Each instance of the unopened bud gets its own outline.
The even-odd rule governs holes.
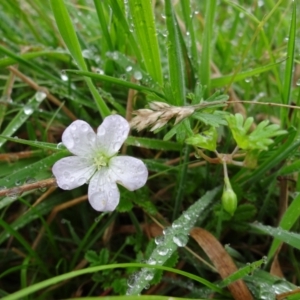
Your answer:
[[[231,187],[229,188],[224,187],[223,193],[222,196],[222,203],[224,210],[230,214],[232,216],[233,216],[235,211],[236,211],[237,205],[237,197],[235,193]]]

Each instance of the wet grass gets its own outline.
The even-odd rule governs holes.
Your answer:
[[[136,287],[136,278],[150,277],[142,299],[227,299],[252,299],[280,299],[298,299],[297,289],[300,283],[299,187],[299,110],[291,107],[277,107],[282,104],[300,106],[299,4],[287,0],[249,1],[150,1],[146,0],[112,1],[85,0],[71,1],[54,0],[48,1],[0,1],[0,124],[1,128],[0,145],[0,296],[4,299],[59,299],[103,297],[107,299],[124,298],[129,285]],[[205,122],[184,120],[176,127],[172,119],[163,129],[152,132],[148,128],[139,132],[133,129],[120,152],[143,160],[149,171],[148,184],[133,193],[120,186],[121,200],[115,212],[100,213],[93,210],[87,201],[87,185],[68,191],[57,188],[50,169],[58,159],[70,155],[60,142],[63,131],[76,119],[86,120],[95,130],[106,116],[116,112],[130,121],[133,110],[144,108],[153,100],[176,106],[198,105],[201,100],[217,100],[227,94],[232,105],[216,109],[254,117],[255,124],[267,119],[287,130],[287,134],[277,137],[267,151],[261,151],[254,169],[228,165],[229,179],[238,199],[238,207],[233,216],[225,212],[220,201],[224,182],[222,164],[213,162],[214,155],[207,151],[207,161],[195,154],[195,149],[185,144],[186,134],[197,129],[205,131],[209,124],[219,125],[218,118],[206,117]],[[236,146],[227,126],[218,126],[218,153],[231,153]],[[175,225],[184,224],[184,216],[189,216],[189,209],[198,199],[201,204],[182,234]],[[149,256],[156,273],[138,275],[137,271],[150,264]],[[162,230],[173,223],[173,227],[162,237]],[[193,225],[197,228],[192,230],[187,245],[186,237]],[[168,258],[159,247],[169,248]],[[212,115],[216,108],[205,111]],[[167,257],[159,262],[158,255]]]

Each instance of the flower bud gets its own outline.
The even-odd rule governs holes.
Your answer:
[[[232,188],[224,187],[224,188],[221,200],[222,200],[222,204],[225,211],[228,212],[232,217],[237,207],[237,197],[235,193]]]

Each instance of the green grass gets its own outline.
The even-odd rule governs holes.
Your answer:
[[[0,295],[1,299],[97,299],[125,299],[128,285],[136,285],[135,279],[151,274],[148,289],[141,285],[142,299],[238,299],[231,287],[241,278],[255,299],[275,299],[276,295],[291,292],[285,299],[298,299],[296,288],[300,285],[300,221],[299,133],[300,65],[300,5],[295,1],[284,0],[250,1],[206,1],[184,0],[180,1],[120,0],[46,0],[0,1]],[[120,186],[121,200],[115,212],[100,213],[93,210],[87,200],[87,185],[68,191],[61,190],[55,186],[51,168],[56,161],[71,154],[60,144],[63,131],[75,119],[86,120],[95,130],[106,116],[116,113],[130,120],[133,116],[132,111],[149,107],[151,100],[174,106],[191,107],[202,107],[177,124],[171,119],[161,128],[150,132],[150,127],[139,132],[132,128],[121,153],[142,159],[149,169],[149,177],[145,186],[133,193]],[[194,143],[187,144],[197,133],[204,134],[211,126],[217,128],[216,148],[219,154],[231,154],[237,145],[226,122],[226,112],[243,114],[254,119],[255,126],[267,119],[287,132],[274,137],[266,152],[251,148],[245,149],[247,167],[241,167],[242,156],[227,166],[229,180],[238,200],[238,207],[233,216],[228,215],[221,203],[224,176],[222,162],[212,150],[210,138],[204,135]],[[172,240],[188,239],[187,233],[192,226],[201,227],[217,238],[209,251],[193,236],[183,248]],[[193,211],[193,219],[181,232],[179,228],[193,203],[200,203],[201,209]],[[217,241],[223,246],[228,255],[219,261]],[[158,256],[162,249],[171,249],[160,263]],[[165,239],[159,237],[161,230],[173,224],[173,228],[165,231]],[[48,90],[47,99],[40,96],[44,88]],[[228,94],[232,105],[224,105]],[[297,108],[276,106],[281,104],[298,106]],[[230,256],[237,268],[230,268]],[[281,271],[285,279],[276,277]],[[254,102],[265,102],[270,104],[258,105]],[[276,259],[280,267],[274,268]],[[243,130],[237,125],[236,131]]]

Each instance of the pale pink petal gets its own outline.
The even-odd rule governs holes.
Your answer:
[[[111,180],[110,170],[107,168],[103,168],[96,172],[96,173],[92,178],[89,185],[88,192],[88,198],[91,205],[95,210],[100,211],[113,211],[119,203],[120,195],[119,191],[115,182]]]
[[[133,157],[127,156],[118,156],[111,158],[109,163],[109,167],[111,171],[111,175],[113,179],[118,183],[122,185],[131,191],[138,189],[145,185],[148,177],[148,171],[144,163],[140,160]]]
[[[111,156],[117,153],[126,139],[128,135],[130,128],[129,124],[126,119],[125,119],[119,115],[110,115],[104,119],[102,124],[98,127],[97,134],[98,138],[99,136],[98,145],[99,149],[104,152],[104,155]]]
[[[57,181],[58,186],[64,190],[68,190],[73,189],[82,185],[87,182],[96,171],[96,167],[91,164],[90,160],[81,157],[73,156],[69,156],[71,157],[66,157],[59,160],[52,166],[52,171]]]
[[[87,157],[91,157],[97,148],[97,135],[89,124],[84,121],[80,120],[76,120],[69,125],[64,132],[62,136],[62,141],[69,151],[75,155]]]

